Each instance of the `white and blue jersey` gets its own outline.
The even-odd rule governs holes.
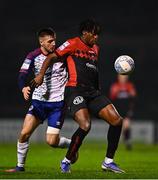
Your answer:
[[[37,89],[36,87],[33,93],[32,98],[40,101],[52,102],[56,102],[60,101],[64,99],[64,94],[65,84],[67,80],[67,75],[66,70],[63,64],[64,63],[58,62],[53,65],[53,66],[48,68],[45,74],[43,83]],[[36,75],[39,74],[41,67],[43,63],[47,56],[42,53],[40,48],[28,54],[22,65],[21,70],[20,68],[20,73],[19,77],[21,76],[25,76],[25,78],[21,78],[21,79],[26,79],[26,76],[31,72],[29,71],[34,71],[35,76]],[[21,89],[25,86],[25,81],[23,80],[23,82],[18,82],[22,84],[19,85]]]
[[[63,103],[65,85],[67,81],[67,74],[66,69],[63,63],[61,62],[57,62],[52,66],[48,68],[45,74],[43,82],[39,87],[35,89],[32,95],[32,104],[29,109],[28,113],[33,114],[38,117],[41,121],[44,121],[44,119],[48,118],[48,126],[59,128],[61,127],[62,123],[62,118],[64,102]],[[41,68],[43,63],[47,56],[43,54],[40,48],[39,48],[29,53],[25,59],[21,67],[18,80],[19,86],[21,90],[25,87],[26,80],[29,74],[33,71],[35,75],[39,74]]]

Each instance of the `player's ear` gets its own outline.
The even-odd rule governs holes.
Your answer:
[[[39,44],[42,45],[43,43],[43,42],[42,38],[39,38]]]
[[[82,33],[83,35],[87,35],[88,32],[86,31],[82,31]]]
[[[41,46],[43,45],[43,41],[41,39],[39,42]]]

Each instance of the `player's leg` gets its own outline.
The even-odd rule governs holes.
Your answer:
[[[31,135],[36,128],[40,123],[40,121],[35,116],[31,114],[27,114],[25,117],[22,129],[20,133],[19,138],[17,144],[17,164],[16,168],[7,170],[5,171],[10,172],[24,171],[25,170],[24,168],[25,162],[27,155],[27,153],[29,149],[29,139]]]
[[[114,159],[115,152],[117,149],[121,133],[122,125],[122,118],[119,114],[115,108],[108,99],[104,96],[98,96],[92,101],[91,102],[89,106],[91,111],[96,115],[110,124],[107,136],[108,144],[106,156],[104,161],[103,164],[109,164],[113,166],[115,172],[122,172],[122,170],[117,167],[113,162],[113,157]],[[104,167],[102,164],[102,168]]]
[[[61,165],[61,171],[65,173],[70,172],[70,164],[72,164],[73,159],[76,155],[79,150],[80,146],[81,146],[84,139],[88,133],[90,129],[91,124],[90,123],[90,119],[88,109],[84,108],[85,109],[81,109],[76,112],[74,118],[77,123],[78,123],[79,127],[72,136],[70,145],[65,157],[62,162]]]
[[[123,138],[125,145],[127,149],[127,150],[131,150],[132,149],[132,145],[131,142],[132,144],[131,139],[131,130],[130,123],[130,119],[126,117],[125,119],[124,117],[123,124],[123,129],[122,127],[123,133]]]
[[[72,163],[72,160],[78,151],[85,137],[88,133],[90,129],[91,125],[89,113],[87,107],[85,100],[81,94],[79,94],[77,93],[75,88],[66,88],[65,99],[66,104],[68,109],[70,113],[73,117],[76,122],[77,122],[79,126],[78,128],[72,136],[71,141],[71,143],[65,157],[61,163],[61,168],[62,172],[70,172],[70,163]]]
[[[60,137],[60,129],[62,128],[64,120],[65,115],[65,111],[63,107],[64,107],[64,103],[62,100],[61,102],[57,102],[49,103],[48,105],[49,111],[51,111],[48,116],[48,126],[46,134],[46,141],[51,147],[68,148],[70,144],[71,141],[72,140],[65,137]]]
[[[72,141],[66,155],[66,157],[70,162],[71,160],[76,153],[80,147],[85,137],[88,133],[90,129],[91,124],[90,123],[90,119],[88,109],[84,108],[79,110],[75,113],[75,117],[74,118],[77,123],[78,123],[79,127],[75,132],[72,137],[71,139]]]
[[[20,167],[24,167],[25,161],[29,147],[29,139],[34,130],[35,130],[40,123],[39,119],[33,115],[31,114],[27,114],[25,118],[22,130],[20,134],[19,139],[17,145],[17,155],[18,161],[17,166]]]
[[[125,172],[119,168],[113,161],[114,156],[117,149],[121,133],[122,127],[122,118],[119,114],[115,108],[112,104],[110,104],[108,105],[102,109],[101,109],[99,113],[99,117],[103,119],[109,123],[110,124],[107,136],[108,144],[106,156],[102,165],[102,167],[105,171],[107,169],[117,173],[120,173]]]
[[[54,132],[49,132],[51,131],[47,132],[46,136],[46,140],[47,144],[51,146],[51,147],[58,148],[68,148],[70,144],[71,140],[71,139],[64,137],[63,137],[58,134],[54,134]]]

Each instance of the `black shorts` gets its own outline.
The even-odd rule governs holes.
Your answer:
[[[98,115],[99,111],[108,105],[112,103],[110,101],[104,94],[103,96],[99,90],[88,90],[88,91],[83,88],[74,87],[70,87],[70,86],[65,88],[65,103],[67,107],[69,113],[74,117],[75,113],[79,110],[85,108],[87,108],[94,116],[98,117]]]
[[[128,117],[132,118],[133,112],[133,108],[131,108],[131,102],[132,104],[131,99],[127,98],[128,99],[117,99],[114,101],[113,102],[113,103],[115,106],[119,111],[119,112],[123,118]]]

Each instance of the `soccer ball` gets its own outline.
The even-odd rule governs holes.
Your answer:
[[[114,67],[118,74],[124,75],[128,75],[129,74],[134,70],[135,66],[134,61],[130,56],[126,55],[123,55],[119,56],[116,60],[114,64]]]

